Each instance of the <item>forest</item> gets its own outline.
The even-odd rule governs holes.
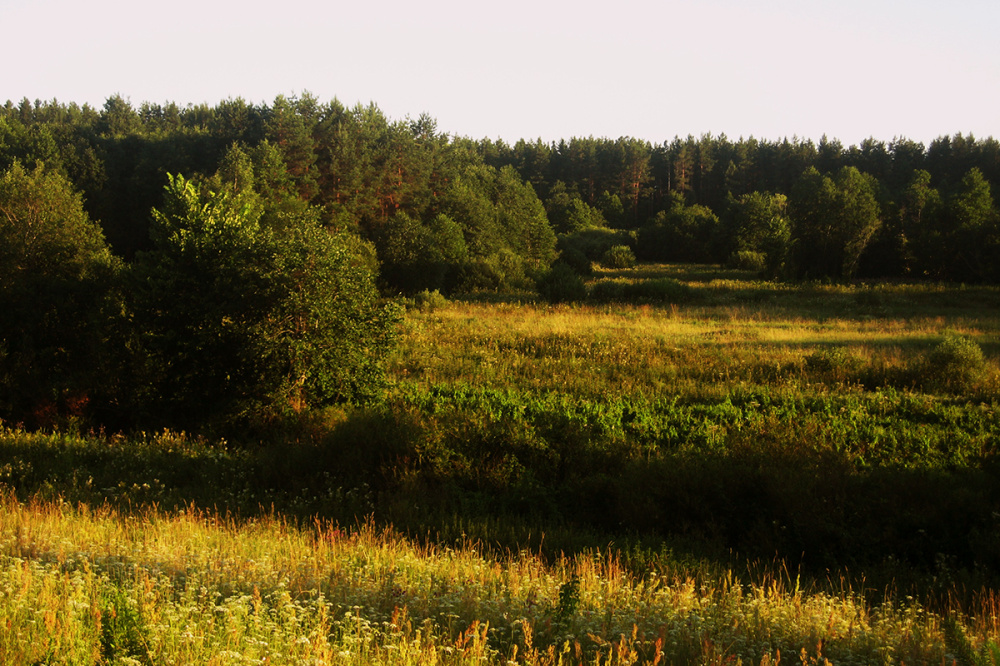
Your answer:
[[[449,135],[429,114],[393,121],[374,105],[349,107],[304,93],[257,105],[236,98],[210,105],[140,104],[113,95],[102,107],[26,100],[0,107],[0,620],[0,662],[96,664],[213,663],[557,664],[1000,663],[1000,418],[1000,214],[991,191],[1000,180],[1000,143],[993,139],[945,135],[926,146],[903,138],[844,146],[836,140],[676,137],[657,144],[629,137],[506,142]]]

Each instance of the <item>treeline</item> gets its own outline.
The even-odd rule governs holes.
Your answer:
[[[112,249],[125,259],[151,247],[150,211],[161,204],[168,174],[213,174],[231,151],[237,150],[251,161],[264,196],[292,197],[312,207],[324,228],[357,235],[376,245],[387,291],[418,291],[427,287],[455,290],[531,287],[529,275],[553,261],[556,241],[540,199],[511,166],[488,165],[475,142],[452,139],[437,130],[434,120],[425,115],[415,120],[390,121],[373,105],[348,108],[336,101],[324,105],[310,95],[289,99],[279,96],[269,107],[232,99],[212,107],[143,104],[137,108],[118,96],[108,99],[102,110],[56,103],[8,103],[0,113],[0,169],[18,160],[29,170],[40,164],[64,176],[83,197],[88,215],[99,222]]]
[[[98,220],[115,254],[126,257],[150,246],[149,211],[161,202],[167,173],[211,174],[234,144],[246,152],[273,189],[292,194],[318,209],[323,226],[359,235],[376,246],[384,291],[411,293],[425,289],[452,291],[533,287],[532,279],[559,254],[581,271],[616,245],[628,245],[640,260],[730,262],[787,278],[903,277],[976,282],[1000,282],[1000,219],[990,190],[1000,181],[1000,141],[960,135],[938,138],[928,146],[900,137],[888,143],[872,139],[847,147],[835,140],[784,139],[780,141],[704,136],[653,143],[637,139],[574,138],[558,142],[472,140],[443,134],[430,116],[392,122],[373,105],[349,107],[305,94],[257,106],[236,98],[213,106],[134,105],[116,95],[101,110],[56,102],[8,103],[0,112],[0,168],[18,158],[28,169],[39,163],[64,175],[82,195],[90,218]]]
[[[761,269],[775,277],[802,278],[898,277],[979,282],[1000,280],[1000,219],[990,190],[1000,179],[1000,141],[969,136],[940,137],[928,146],[902,138],[888,143],[870,139],[850,148],[824,137],[819,143],[794,138],[775,142],[707,136],[652,143],[630,138],[611,139],[576,138],[551,144],[521,141],[512,146],[483,140],[479,145],[488,163],[496,166],[513,165],[545,201],[553,226],[564,235],[560,247],[573,253],[579,248],[595,260],[612,240],[598,247],[580,237],[584,230],[602,225],[630,231],[628,242],[640,259],[667,261],[726,262]]]

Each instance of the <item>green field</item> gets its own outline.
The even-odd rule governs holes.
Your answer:
[[[55,433],[29,433],[10,427],[1,434],[0,662],[5,663],[728,663],[943,663],[995,663],[1000,657],[1000,489],[998,395],[1000,391],[1000,288],[906,283],[789,285],[706,266],[641,265],[637,269],[596,272],[584,304],[550,306],[526,295],[445,300],[427,293],[410,302],[384,403],[330,409],[216,441],[167,432],[122,437],[80,432],[68,421]]]

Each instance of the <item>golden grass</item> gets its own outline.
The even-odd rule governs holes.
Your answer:
[[[429,313],[411,312],[401,345],[390,367],[395,380],[427,384],[459,382],[497,386],[516,386],[536,390],[557,390],[592,396],[629,393],[697,395],[709,390],[726,393],[735,383],[800,388],[822,381],[805,372],[804,363],[810,354],[839,347],[885,374],[914,366],[947,333],[963,334],[988,346],[1000,339],[1000,315],[985,311],[976,319],[963,312],[958,317],[808,317],[742,305],[716,307],[694,306],[655,307],[646,305],[594,306],[558,306],[490,304],[455,302]],[[997,365],[991,361],[991,382],[996,383]]]
[[[549,567],[525,552],[500,561],[487,559],[472,545],[457,549],[417,545],[390,531],[364,526],[348,531],[320,522],[299,529],[274,516],[243,524],[191,510],[170,516],[153,510],[136,517],[56,503],[22,505],[6,497],[0,506],[0,662],[8,664],[48,663],[279,664],[384,664],[559,663],[625,664],[647,659],[653,663],[772,662],[779,657],[829,658],[838,663],[938,663],[949,660],[941,620],[912,603],[871,609],[849,589],[840,595],[802,591],[792,581],[771,579],[757,585],[742,585],[728,579],[706,583],[651,573],[641,580],[631,579],[612,556],[581,556]],[[108,653],[109,627],[118,633],[118,652]],[[969,638],[976,646],[992,636],[973,635]]]

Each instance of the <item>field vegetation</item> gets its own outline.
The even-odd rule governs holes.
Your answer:
[[[393,122],[373,104],[351,108],[304,94],[261,105],[238,99],[186,108],[109,98],[103,108],[27,100],[0,106],[0,664],[446,663],[559,664],[997,663],[1000,657],[1000,477],[997,406],[1000,383],[1000,213],[992,193],[1000,182],[1000,141],[955,135],[925,145],[904,139],[845,147],[835,140],[736,141],[707,135],[654,144],[630,137],[508,144],[449,135],[428,115]]]
[[[996,287],[893,283],[789,284],[761,281],[750,272],[703,266],[641,264],[633,268],[594,269],[581,300],[553,306],[532,293],[447,298],[428,291],[409,300],[397,350],[388,358],[388,397],[366,406],[335,406],[296,415],[223,442],[170,431],[125,437],[86,432],[67,417],[50,433],[4,430],[0,450],[2,569],[0,659],[5,663],[779,663],[995,663],[1000,653],[996,587],[1000,570],[1000,485],[997,478],[1000,292]],[[613,302],[600,294],[608,283],[621,290]]]

